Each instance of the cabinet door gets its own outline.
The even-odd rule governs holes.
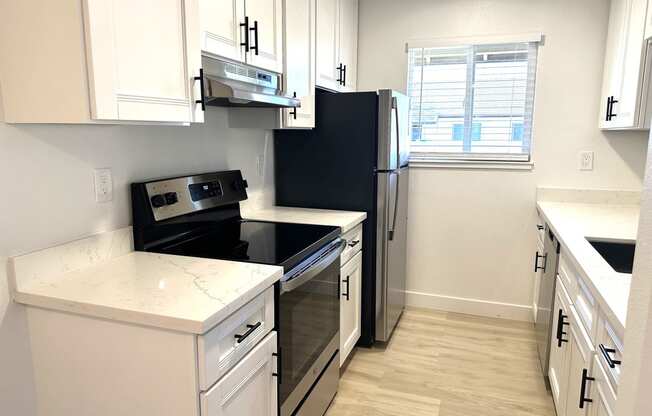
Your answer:
[[[551,390],[558,416],[564,415],[567,403],[567,394],[569,374],[570,345],[569,347],[570,333],[568,326],[570,325],[569,306],[565,299],[563,289],[559,286],[561,285],[558,280],[553,311],[553,319],[550,354],[549,375]]]
[[[605,370],[596,356],[593,363],[593,369],[592,373],[595,379],[592,383],[591,396],[593,402],[591,405],[590,416],[614,416],[617,398],[615,393],[610,384]]]
[[[193,0],[153,0],[134,2],[126,0],[85,0],[84,13],[91,107],[91,118],[99,120],[190,122],[195,107],[192,95],[194,84],[192,77],[198,74],[188,74],[185,25],[196,20],[192,16],[186,21],[187,13],[196,13]]]
[[[245,13],[249,21],[249,40],[250,50],[247,56],[247,63],[261,68],[281,73],[283,69],[283,9],[282,0],[245,0]]]
[[[317,0],[317,78],[316,82],[318,86],[337,91],[340,87],[338,66],[340,65],[339,58],[339,0]]]
[[[620,86],[623,75],[627,24],[627,16],[629,4],[632,0],[612,0],[610,4],[610,10],[607,41],[605,53],[605,62],[604,66],[600,116],[600,128],[615,128],[620,121],[618,117],[608,120],[609,115],[611,97],[620,97]]]
[[[652,0],[648,0],[648,6],[646,22],[645,35],[645,39],[650,40],[652,37]]]
[[[285,45],[284,52],[284,69],[285,93],[289,95],[295,95],[301,100],[301,107],[294,109],[283,109],[283,127],[292,128],[313,128],[315,124],[315,116],[314,112],[315,100],[316,54],[316,14],[315,10],[316,4],[315,0],[284,0]]]
[[[244,24],[245,14],[245,0],[199,0],[200,16],[201,46],[203,50],[209,53],[241,62],[245,62],[245,48],[241,44],[243,41],[245,28],[240,25]]]
[[[361,281],[362,259],[362,252],[359,252],[348,262],[341,268],[340,329],[340,366],[343,364],[355,346],[360,336],[361,326]]]
[[[614,105],[614,111],[617,115],[615,118],[619,126],[627,128],[643,128],[645,120],[641,112],[645,104],[643,100],[644,93],[643,86],[647,75],[645,66],[646,60],[647,44],[644,39],[647,5],[647,0],[630,0],[626,36],[626,42],[623,74],[620,85],[620,94],[617,98],[618,103]]]
[[[358,0],[339,0],[340,5],[339,12],[339,61],[343,66],[342,85],[340,89],[347,92],[356,90],[357,80],[357,50],[358,28]]]
[[[277,364],[275,356],[277,341],[275,332],[272,332],[264,339],[229,372],[208,391],[200,395],[201,415],[220,416],[277,416],[277,381],[274,375],[277,370]]]
[[[582,393],[585,398],[589,398],[592,386],[592,382],[585,379],[585,375],[591,377],[591,365],[593,357],[593,350],[590,339],[583,328],[578,316],[573,307],[571,309],[569,350],[570,354],[568,386],[567,391],[566,416],[587,416],[592,404],[591,402],[584,402],[580,408]]]

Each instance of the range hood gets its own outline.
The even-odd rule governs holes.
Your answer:
[[[205,105],[228,107],[279,108],[287,108],[300,107],[300,101],[296,98],[283,95],[281,79],[281,75],[273,72],[260,69],[245,64],[226,61],[202,54],[203,78],[203,97]]]

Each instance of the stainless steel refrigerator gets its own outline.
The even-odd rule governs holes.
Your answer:
[[[274,132],[276,205],[287,206],[364,211],[368,214],[363,226],[362,327],[359,345],[368,346],[377,341],[388,341],[405,307],[406,255],[409,172],[409,100],[405,95],[392,90],[352,93],[335,93],[317,90],[316,103],[316,127],[311,130],[286,130]]]

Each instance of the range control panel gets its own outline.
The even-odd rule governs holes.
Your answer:
[[[240,202],[247,199],[246,189],[248,186],[247,181],[243,179],[240,171],[225,171],[189,176],[158,180],[135,185],[145,187],[155,221],[159,221],[182,215]]]

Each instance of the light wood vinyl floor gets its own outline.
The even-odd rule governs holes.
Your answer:
[[[384,346],[371,349],[358,348],[341,379],[338,393],[325,416],[387,416],[391,415],[430,416],[555,416],[552,399],[543,382],[537,356],[534,330],[531,323],[511,321],[420,309],[407,309],[404,314],[390,342]]]

